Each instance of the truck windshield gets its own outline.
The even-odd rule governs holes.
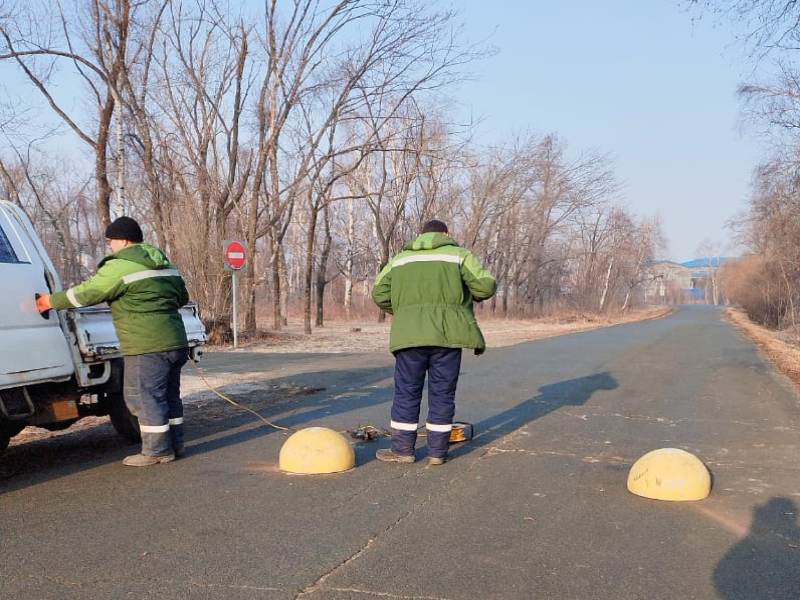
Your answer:
[[[4,231],[0,227],[0,263],[15,263],[19,261]]]

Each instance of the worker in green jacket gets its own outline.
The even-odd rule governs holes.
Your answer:
[[[447,226],[439,220],[431,220],[424,225],[421,235],[406,245],[401,253],[392,258],[378,276],[372,292],[373,299],[380,308],[393,315],[390,337],[390,350],[395,356],[395,393],[391,411],[391,448],[379,450],[375,456],[378,460],[413,464],[423,387],[427,374],[429,410],[426,423],[429,464],[440,465],[448,460],[449,441],[455,409],[455,396],[463,348],[473,348],[478,355],[485,351],[485,343],[473,311],[473,302],[490,298],[496,291],[496,281],[469,250],[462,247],[449,235]]]
[[[188,357],[188,341],[179,309],[190,300],[185,284],[179,272],[162,251],[143,242],[142,230],[134,218],[120,217],[108,226],[105,233],[111,252],[101,260],[96,275],[75,287],[38,298],[37,306],[41,313],[51,308],[68,309],[108,302],[124,359],[124,398],[130,411],[139,420],[142,442],[142,453],[124,458],[123,464],[129,466],[148,466],[172,461],[184,452],[183,405],[180,396],[180,372]]]

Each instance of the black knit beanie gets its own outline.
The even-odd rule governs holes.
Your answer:
[[[447,234],[448,230],[447,226],[444,222],[437,220],[430,220],[423,225],[422,232],[423,233],[435,232]]]
[[[143,233],[137,221],[127,216],[123,216],[118,218],[108,225],[105,232],[105,238],[112,239],[125,240],[136,243],[141,243],[143,240]]]

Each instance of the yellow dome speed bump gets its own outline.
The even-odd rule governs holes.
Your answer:
[[[319,474],[339,472],[349,470],[355,466],[355,452],[346,438],[334,430],[322,427],[310,427],[296,432],[288,438],[282,447],[279,456],[279,468],[285,472],[301,474]]]
[[[672,501],[689,501],[705,499],[711,492],[711,479],[709,471],[703,463],[691,453],[675,448],[663,448],[649,452],[636,461],[630,470],[627,482],[627,488],[633,494],[652,499]]]

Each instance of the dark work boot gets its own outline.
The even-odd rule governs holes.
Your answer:
[[[136,467],[149,466],[173,461],[175,459],[175,455],[171,454],[159,456],[152,456],[140,454],[137,454],[126,457],[123,461],[123,465]]]
[[[397,454],[389,449],[382,449],[377,451],[376,455],[376,459],[386,462],[413,463],[415,462],[415,455],[407,455]]]

